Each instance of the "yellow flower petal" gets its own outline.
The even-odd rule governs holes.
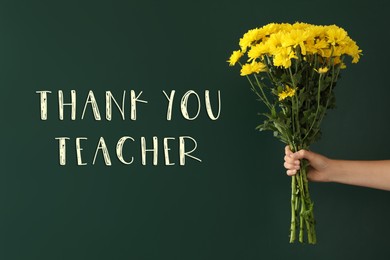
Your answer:
[[[226,62],[229,62],[229,66],[234,66],[242,56],[244,54],[239,50],[237,51],[233,51],[233,52],[230,57],[228,61]]]
[[[260,62],[251,62],[253,63],[248,63],[243,65],[241,71],[241,76],[245,76],[249,75],[253,73],[258,73],[266,71],[267,69],[266,65]]]
[[[295,89],[290,87],[287,85],[286,84],[286,89],[278,94],[279,100],[280,101],[281,101],[287,98],[288,97],[293,97],[295,95],[296,91]]]
[[[324,73],[328,72],[329,68],[328,70],[328,67],[321,67],[323,68],[319,68],[317,72],[321,74],[326,74]]]

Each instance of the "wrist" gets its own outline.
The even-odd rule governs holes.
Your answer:
[[[330,159],[329,161],[329,165],[328,169],[329,173],[328,174],[329,178],[329,182],[344,183],[345,183],[348,178],[348,167],[344,164],[346,164],[346,161],[340,160],[336,160]]]
[[[337,160],[327,158],[326,167],[326,175],[325,173],[326,178],[325,182],[339,182],[340,177],[339,170],[339,161]]]

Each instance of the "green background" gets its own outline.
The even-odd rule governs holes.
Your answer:
[[[290,182],[283,167],[284,146],[268,133],[258,133],[254,128],[261,121],[257,114],[263,109],[236,68],[230,68],[225,61],[237,47],[239,38],[249,29],[273,22],[291,22],[300,21],[317,24],[336,24],[346,29],[365,54],[358,64],[347,67],[337,88],[337,109],[329,113],[323,125],[323,138],[311,148],[332,158],[355,159],[390,159],[389,144],[390,89],[388,80],[389,58],[388,9],[384,1],[245,1],[10,1],[0,0],[0,7],[1,164],[0,177],[0,259],[236,259],[388,259],[390,224],[390,192],[328,183],[310,183],[317,222],[318,245],[314,246],[288,243],[290,205]],[[84,120],[79,119],[89,89],[94,91],[104,118],[104,92],[110,89],[118,98],[124,90],[143,91],[142,98],[150,103],[138,105],[137,121],[121,120],[115,109],[112,121],[95,121],[89,109]],[[158,136],[161,150],[163,137],[176,137],[188,134],[197,140],[198,148],[194,154],[203,161],[188,160],[185,166],[178,166],[177,143],[172,142],[172,159],[177,165],[165,167],[160,149],[158,166],[152,166],[150,154],[146,167],[140,164],[139,137],[144,136],[150,141],[152,136]],[[69,121],[69,109],[65,121],[58,121],[56,93],[61,88],[69,101],[69,90],[76,89],[78,96],[77,121]],[[179,99],[190,88],[200,94],[202,105],[199,117],[192,121],[184,120],[180,113]],[[134,155],[134,164],[124,166],[115,157],[114,149],[117,140],[126,134],[137,139],[125,156]],[[221,117],[215,121],[208,119],[203,104],[205,89],[211,90],[212,104],[216,104],[216,91],[221,90],[222,104]],[[105,166],[100,155],[95,165],[91,165],[99,136],[104,136],[111,153],[112,167]],[[51,90],[48,121],[40,121],[38,90]],[[70,136],[67,166],[58,165],[58,136]],[[173,90],[177,91],[172,121],[165,120],[166,102],[161,90]],[[83,156],[87,166],[75,166],[74,137],[85,137]]]

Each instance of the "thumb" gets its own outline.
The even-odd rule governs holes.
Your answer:
[[[307,150],[302,149],[297,152],[293,153],[291,156],[292,158],[298,160],[303,159],[307,159],[309,161],[313,160],[315,156],[315,153],[312,152]]]

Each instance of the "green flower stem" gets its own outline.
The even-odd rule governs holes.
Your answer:
[[[301,198],[300,213],[300,222],[299,229],[300,227],[299,234],[299,242],[304,243],[304,225],[305,203],[305,196],[303,192],[300,193]],[[301,175],[300,173],[299,175]]]
[[[265,56],[267,60],[265,64],[267,65],[267,74],[272,83],[276,82],[271,72],[270,71],[270,67],[272,67],[273,66],[268,56],[269,55],[263,55]]]
[[[254,76],[258,84],[259,89],[260,89],[262,94],[258,94],[260,93],[257,91],[250,78],[247,74],[246,77],[248,80],[250,84],[251,88],[254,92],[262,101],[268,107],[271,112],[272,108],[272,107],[269,102],[255,74]],[[239,61],[239,63],[242,68],[242,65]]]
[[[299,105],[300,107],[299,102],[298,95],[295,95],[291,98],[294,100],[295,98],[295,105],[296,109],[295,114],[296,119],[295,121],[296,123],[297,135],[298,138],[301,138],[300,126],[299,115]]]
[[[304,219],[307,232],[307,239],[309,244],[314,244],[316,243],[316,239],[315,224],[314,217],[313,204],[310,197],[308,185],[307,174],[307,168],[308,166],[307,161],[303,160],[301,164],[300,176],[301,174],[303,181],[303,187],[302,187],[305,192],[302,194],[304,201],[304,208],[300,211],[303,212],[302,218]]]
[[[296,238],[296,230],[298,225],[297,215],[299,204],[299,199],[298,195],[300,194],[299,185],[299,179],[297,175],[293,176],[292,175],[291,184],[291,216],[290,237],[290,243],[294,242]],[[296,152],[296,149],[295,144],[291,143],[289,145],[292,150]]]
[[[290,243],[292,243],[295,241],[296,235],[296,207],[297,203],[296,184],[296,177],[294,176],[292,177],[291,186],[291,216],[290,235]]]
[[[320,74],[319,78],[317,96],[317,107],[316,111],[315,116],[309,129],[306,133],[302,140],[303,141],[307,138],[313,127],[316,122],[318,116],[320,105],[320,100],[321,88],[321,84],[322,74]]]
[[[299,111],[299,106],[300,108],[298,96],[297,94],[292,97],[292,124],[294,136],[300,138],[301,135],[300,130]],[[291,68],[289,68],[289,73],[294,90],[295,89],[297,88],[296,83],[293,76]]]
[[[314,65],[312,67],[317,69],[318,67],[318,54],[316,54],[318,53],[314,54]],[[313,70],[312,69],[310,78],[313,78],[315,71]]]
[[[296,149],[295,146],[295,142],[294,138],[296,131],[296,124],[295,119],[296,119],[294,107],[294,99],[292,96],[291,103],[292,101],[291,114],[291,122],[293,134],[293,139],[292,148],[293,146],[295,150]],[[297,122],[297,126],[299,123],[300,122]]]
[[[303,176],[304,172],[303,170],[300,170],[296,175],[299,180],[298,185],[299,183],[299,195],[301,199],[299,200],[301,201],[300,210],[299,217],[300,215],[299,234],[299,242],[303,243],[304,241],[304,216],[306,209],[305,205],[306,199],[306,194],[304,188]]]
[[[291,77],[291,79],[293,87],[294,89],[296,86],[295,82],[292,72],[291,67],[288,68],[288,69],[290,77]]]
[[[313,204],[310,197],[308,185],[307,172],[308,162],[302,159],[301,164],[301,168],[296,175],[292,177],[291,186],[291,215],[290,238],[290,243],[295,242],[297,230],[299,227],[298,240],[301,244],[305,242],[305,230],[308,244],[315,244],[316,242],[315,222],[314,221]],[[307,149],[307,146],[303,144],[298,146],[290,143],[289,145],[294,152],[300,149]]]
[[[255,93],[262,101],[270,110],[271,112],[272,108],[270,104],[269,103],[267,99],[266,101],[266,98],[262,89],[260,85],[259,87],[261,90],[264,96],[264,97],[260,94],[259,93],[256,89],[251,80],[248,75],[247,77],[246,75],[246,77],[248,80],[251,86],[251,88]]]
[[[333,88],[335,82],[337,82],[337,79],[339,75],[340,69],[340,65],[337,69],[337,73],[335,77],[334,75],[335,73],[335,69],[334,62],[332,62],[332,76],[331,83],[329,88],[329,92],[326,103],[325,108],[318,122],[320,124],[322,121],[325,115],[329,105],[329,103]],[[315,136],[319,130],[318,128],[314,134]],[[342,57],[341,62],[343,62],[344,58],[345,57]]]
[[[265,94],[263,90],[263,88],[260,83],[256,75],[254,75],[255,78],[259,88],[260,89],[262,94],[264,98],[267,103],[267,104],[271,105],[270,104],[269,100],[268,100],[266,95]]]
[[[329,103],[333,88],[333,84],[335,83],[335,78],[337,82],[337,80],[338,74],[339,76],[340,67],[338,67],[336,78],[334,75],[335,73],[335,69],[334,62],[332,62],[332,77],[327,100],[325,108],[323,115],[322,113],[321,121],[325,114],[326,109],[327,110]]]

